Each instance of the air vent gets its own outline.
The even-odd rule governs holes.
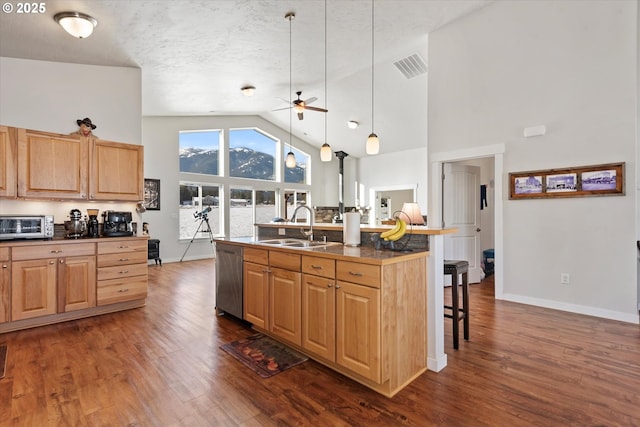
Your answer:
[[[426,64],[419,54],[414,54],[410,56],[393,63],[401,73],[408,79],[410,79],[419,75],[427,73],[427,68]]]

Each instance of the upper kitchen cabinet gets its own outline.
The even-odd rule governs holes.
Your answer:
[[[22,129],[18,129],[18,196],[30,198],[87,199],[89,159],[89,145],[87,140],[75,135],[65,135]]]
[[[143,168],[143,146],[127,144],[102,140],[94,140],[92,148],[92,155],[90,185],[90,200],[109,200],[138,201],[143,200],[143,183],[144,179]]]
[[[67,200],[138,201],[143,199],[143,146],[81,137],[77,135],[63,135],[17,128],[17,196],[27,198],[39,198]]]
[[[16,132],[15,128],[11,128],[4,126],[0,126],[0,196],[5,197],[15,197],[17,193],[16,176],[16,165],[17,159],[16,148]]]

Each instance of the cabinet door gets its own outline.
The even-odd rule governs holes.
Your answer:
[[[25,197],[68,199],[86,199],[87,195],[88,169],[88,143],[86,139],[75,136],[60,135],[23,129],[18,129],[18,196]]]
[[[270,283],[269,326],[269,330],[276,336],[301,346],[301,273],[277,268],[271,268]]]
[[[380,290],[375,288],[339,281],[337,286],[336,297],[336,362],[358,374],[381,384],[381,358],[380,315],[381,311],[380,304]]]
[[[268,326],[268,301],[269,271],[267,266],[244,262],[243,269],[244,319],[255,326],[266,330]]]
[[[16,129],[4,126],[0,126],[0,197],[15,197],[17,193],[17,171],[16,166],[17,160]]]
[[[302,279],[302,347],[324,358],[333,362],[335,361],[335,284],[334,279],[326,278],[313,275],[303,274]]]
[[[135,201],[143,200],[143,146],[100,140],[94,140],[93,145],[89,198],[93,200],[112,200]]]
[[[25,319],[52,314],[56,314],[56,259],[38,259],[40,260],[18,261],[12,262],[12,274],[11,299],[12,313],[11,320],[13,321]]]
[[[0,248],[0,323],[10,321],[10,290],[11,282],[10,284],[11,272],[11,263],[9,260],[9,248]]]
[[[76,257],[60,258],[58,261],[58,311],[59,313],[88,308],[96,306],[96,260],[95,256],[88,256],[84,257]]]

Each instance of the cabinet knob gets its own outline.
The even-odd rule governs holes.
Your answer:
[[[326,286],[329,288],[333,287],[333,285],[334,284],[330,283]]]
[[[95,195],[94,194],[90,194],[89,198],[91,199],[95,199]]]
[[[60,259],[59,262],[60,264],[64,264],[65,260],[64,262],[64,259]]]
[[[4,269],[8,268],[8,265],[7,264],[3,264],[2,267],[2,268],[6,268]]]
[[[338,285],[335,286],[336,289],[340,289],[342,287]]]
[[[50,261],[49,263],[50,265],[55,264],[55,261]]]

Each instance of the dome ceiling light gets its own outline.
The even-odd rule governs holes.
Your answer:
[[[90,36],[98,23],[96,19],[86,14],[78,12],[61,12],[54,15],[54,20],[69,34],[77,38],[86,38]]]

